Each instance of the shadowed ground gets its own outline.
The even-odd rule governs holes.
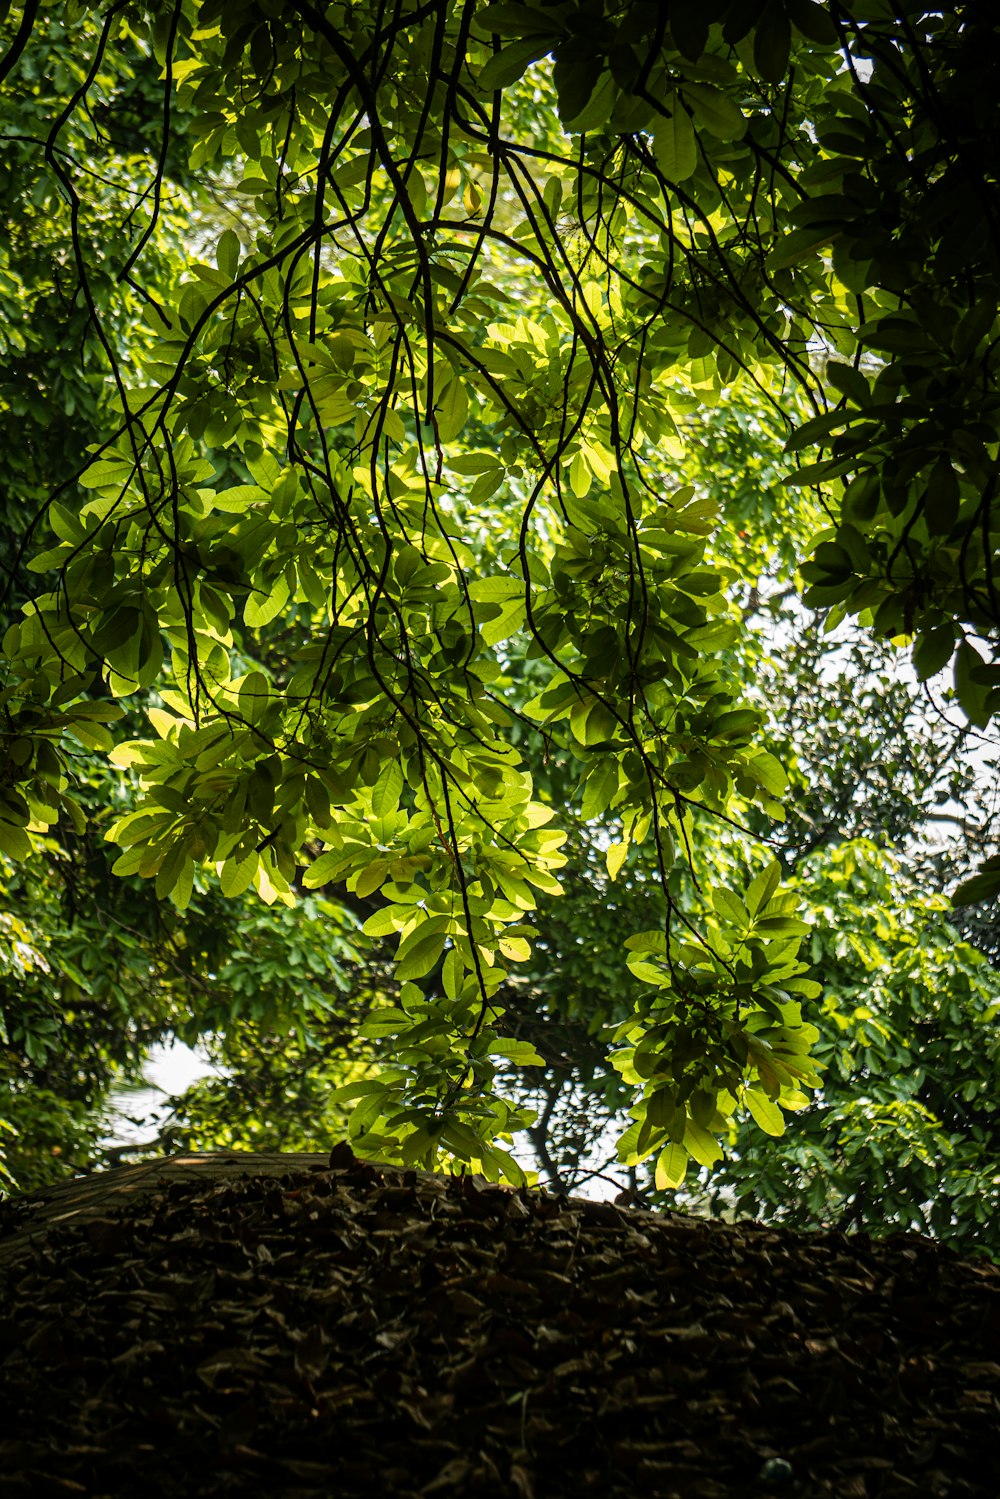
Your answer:
[[[452,1496],[683,1496],[991,1496],[1000,1494],[1000,1271],[912,1235],[883,1240],[720,1224],[489,1186],[480,1181],[365,1166],[339,1145],[331,1155],[189,1155],[78,1180],[0,1205],[0,1493],[137,1495]]]

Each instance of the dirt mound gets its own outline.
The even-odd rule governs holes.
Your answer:
[[[1000,1491],[1000,1271],[911,1235],[882,1241],[713,1223],[365,1165],[339,1145],[332,1155],[186,1156],[71,1183],[0,1206],[0,1492],[124,1496],[251,1495],[551,1499],[567,1496],[864,1496],[997,1495]]]

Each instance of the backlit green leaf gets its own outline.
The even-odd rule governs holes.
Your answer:
[[[697,140],[690,116],[679,99],[675,95],[671,112],[666,115],[658,115],[654,132],[654,149],[658,165],[667,179],[677,183],[687,180],[697,167]]]
[[[686,1173],[688,1158],[688,1152],[681,1143],[672,1142],[658,1155],[655,1171],[655,1184],[658,1191],[675,1190],[682,1185]]]
[[[698,84],[686,82],[683,87],[683,97],[693,110],[695,121],[713,135],[724,141],[739,140],[745,132],[748,123],[738,105],[727,95],[711,84]]]
[[[744,1100],[754,1120],[764,1132],[772,1136],[781,1136],[784,1132],[785,1125],[781,1110],[776,1103],[761,1092],[748,1088],[744,1094]]]

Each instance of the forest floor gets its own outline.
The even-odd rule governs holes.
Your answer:
[[[82,1178],[0,1206],[0,1494],[113,1496],[274,1495],[300,1499],[455,1499],[467,1496],[725,1499],[1000,1495],[1000,1269],[911,1234],[882,1240],[723,1223],[485,1185],[482,1180],[369,1167],[340,1145],[328,1156],[275,1154],[184,1156]]]

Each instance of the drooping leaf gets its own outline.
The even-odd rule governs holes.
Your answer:
[[[785,1125],[782,1111],[774,1101],[755,1089],[749,1088],[745,1091],[744,1100],[754,1120],[765,1133],[772,1136],[779,1136],[784,1133]]]
[[[682,1185],[687,1170],[688,1152],[681,1143],[673,1142],[666,1146],[657,1159],[655,1171],[655,1184],[658,1190],[675,1190]]]
[[[670,113],[658,116],[654,132],[654,149],[658,165],[668,181],[679,183],[687,180],[697,167],[697,140],[690,116],[679,98],[675,95]]]

